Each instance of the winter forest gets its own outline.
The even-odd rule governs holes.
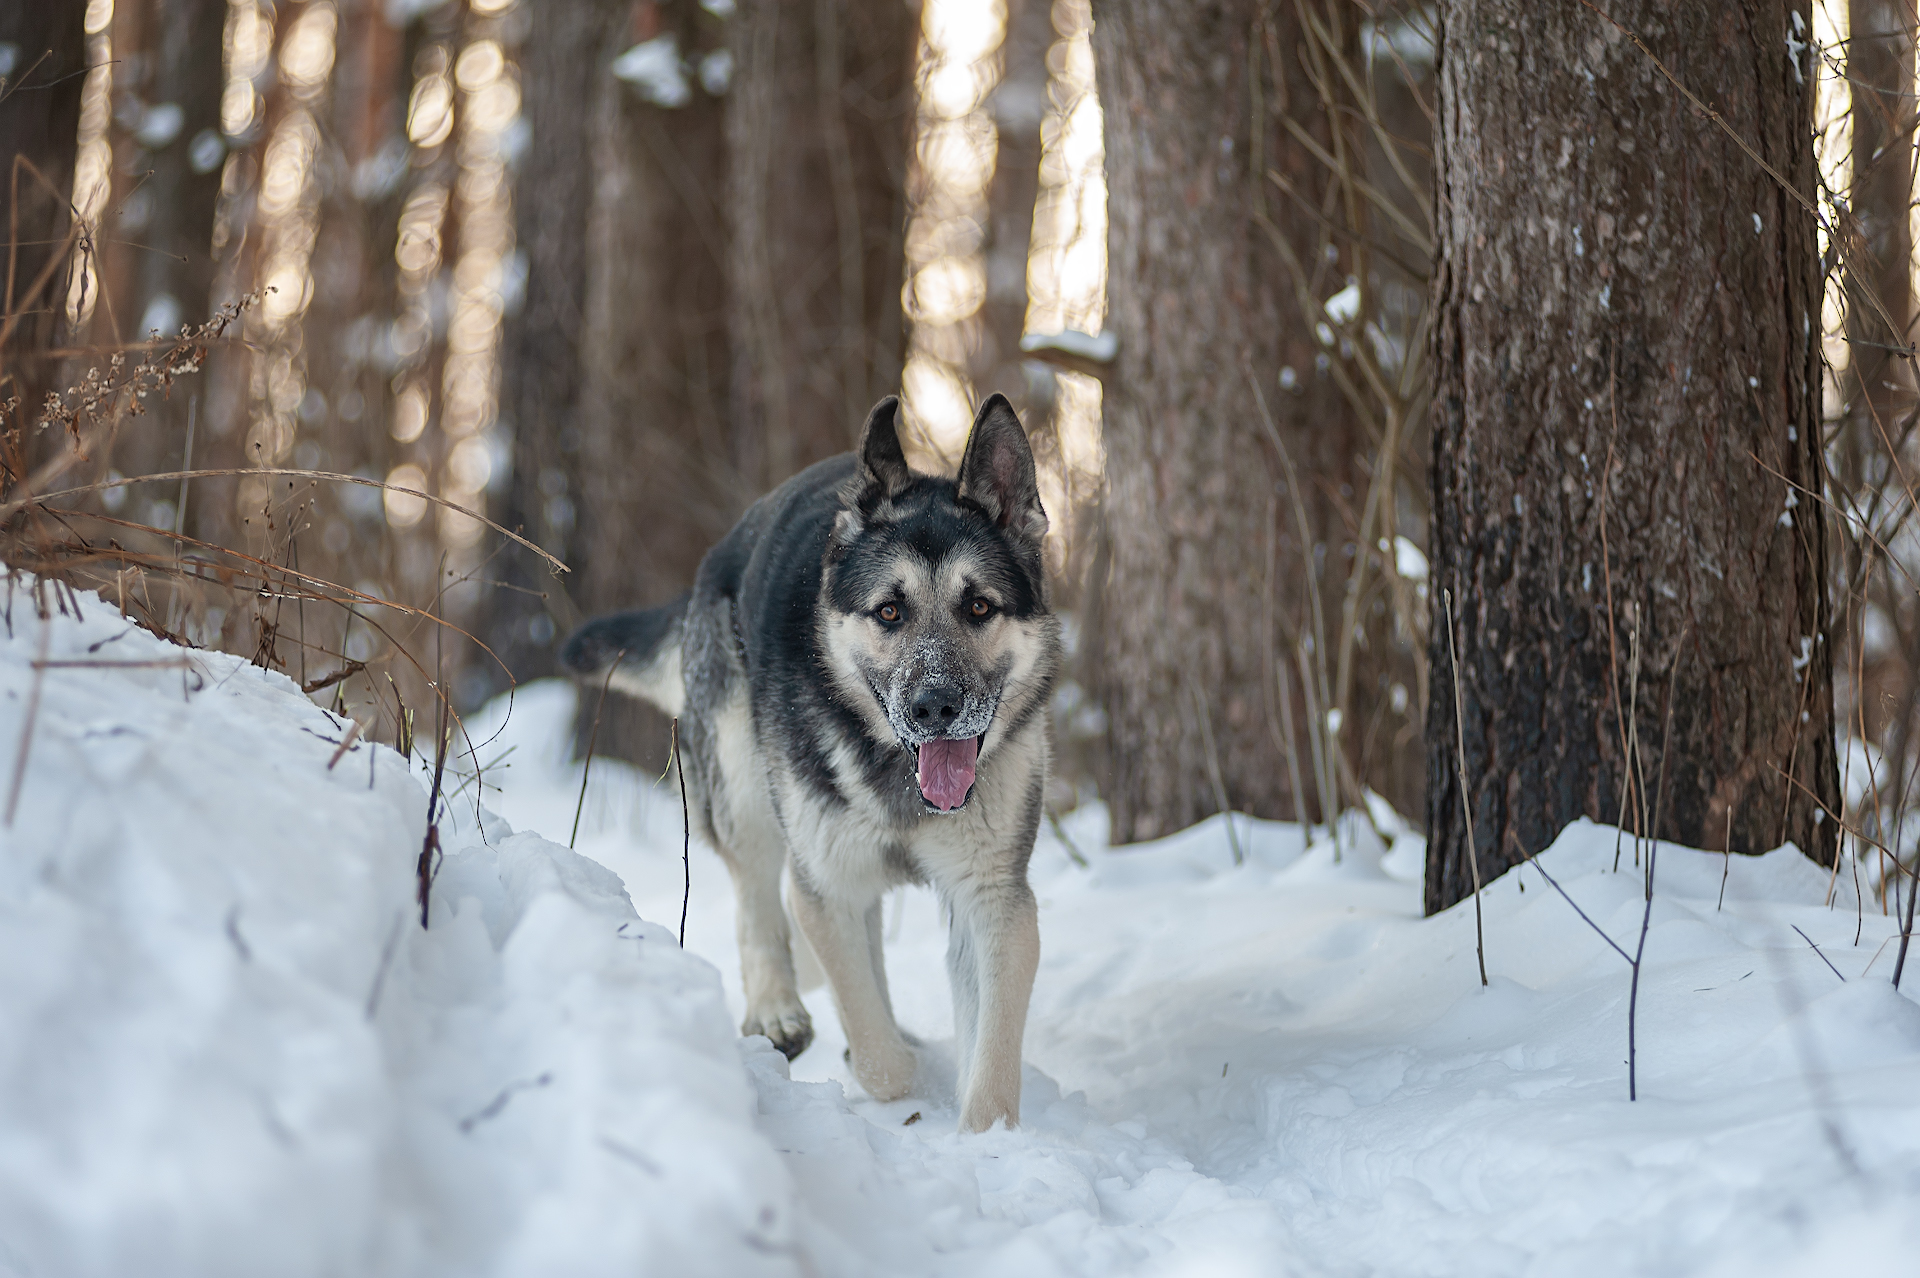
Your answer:
[[[0,1277],[155,1275],[1793,1275],[1909,1272],[1920,1251],[1920,584],[1920,11],[1898,0],[0,0]],[[917,727],[974,713],[960,656],[981,651],[982,727]],[[816,527],[793,492],[828,474]]]

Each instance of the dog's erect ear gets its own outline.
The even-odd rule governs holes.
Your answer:
[[[835,520],[826,553],[827,562],[832,563],[856,540],[881,504],[902,493],[914,479],[898,438],[898,397],[888,395],[873,407],[863,429],[855,475],[841,489],[842,507]]]
[[[898,397],[888,396],[874,406],[865,424],[859,449],[859,501],[864,508],[876,501],[896,496],[910,484],[912,476],[898,437]]]
[[[1040,502],[1034,459],[1023,427],[1005,396],[995,392],[981,405],[970,432],[959,474],[959,496],[978,504],[999,527],[1038,543],[1048,530],[1048,520]]]

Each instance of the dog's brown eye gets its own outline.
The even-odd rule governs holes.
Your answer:
[[[876,615],[883,623],[891,625],[900,622],[902,615],[900,608],[896,604],[888,603],[878,609]]]
[[[970,615],[977,619],[983,619],[991,615],[994,606],[984,598],[978,597],[973,600],[969,606]]]

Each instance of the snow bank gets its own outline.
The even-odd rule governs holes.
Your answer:
[[[593,763],[576,855],[528,831],[566,834],[581,794],[581,767],[566,757],[572,690],[537,684],[471,722],[485,778],[457,777],[429,930],[418,927],[411,873],[426,813],[420,772],[386,748],[357,744],[329,771],[342,727],[276,674],[154,641],[93,596],[43,626],[18,590],[0,649],[0,787],[9,781],[45,646],[45,668],[18,811],[0,849],[0,1275],[261,1274],[1384,1275],[1800,1275],[1910,1271],[1920,1242],[1920,1005],[1889,987],[1895,923],[1792,849],[1735,859],[1663,845],[1639,1002],[1639,1103],[1626,1101],[1627,966],[1529,866],[1489,884],[1483,899],[1490,987],[1479,984],[1471,907],[1420,918],[1420,839],[1376,813],[1387,838],[1350,816],[1340,835],[1220,817],[1152,845],[1113,851],[1098,807],[1071,814],[1042,840],[1034,861],[1044,952],[1030,1019],[1021,1129],[957,1134],[942,917],[925,892],[897,893],[885,910],[890,981],[902,1022],[927,1042],[913,1094],[878,1105],[851,1083],[831,1001],[812,989],[817,1043],[791,1067],[762,1039],[742,1040],[731,891],[717,857],[696,845],[682,863],[679,793],[610,760]],[[1600,928],[1631,950],[1644,906],[1632,840],[1582,821],[1540,859]],[[685,877],[688,951],[649,919],[679,924]]]
[[[75,664],[45,668],[17,817],[0,835],[0,1274],[85,1275],[772,1273],[792,1272],[789,1174],[753,1125],[754,1098],[714,971],[634,913],[617,877],[596,864],[496,819],[442,864],[429,931],[420,930],[411,874],[424,829],[426,794],[404,760],[387,748],[356,744],[330,769],[343,724],[315,707],[284,677],[219,654],[180,651],[133,627],[94,595],[42,626],[20,579],[0,660],[0,755],[10,773],[40,659]]]

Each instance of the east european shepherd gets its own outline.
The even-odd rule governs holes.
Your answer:
[[[1042,540],[1047,529],[1026,434],[1005,397],[992,395],[974,420],[957,480],[910,471],[899,443],[894,397],[873,408],[858,451],[816,464],[760,500],[703,560],[691,593],[664,607],[600,617],[573,635],[563,653],[568,667],[679,715],[694,831],[720,853],[734,878],[747,1009],[742,1032],[766,1035],[791,1058],[809,1045],[813,1026],[799,995],[780,880],[786,866],[792,911],[831,984],[859,1084],[881,1101],[903,1097],[913,1082],[917,1060],[890,1007],[880,933],[882,894],[900,883],[929,883],[951,912],[948,962],[958,1040],[960,1127],[971,1132],[1019,1120],[1022,1036],[1039,954],[1036,906],[1027,879],[1051,758],[1045,714],[1062,650],[1043,575]]]

